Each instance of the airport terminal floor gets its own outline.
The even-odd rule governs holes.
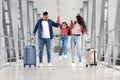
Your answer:
[[[120,80],[120,0],[0,0],[0,80]],[[42,50],[43,52],[43,66],[39,62],[42,57]],[[68,54],[67,58],[61,57],[61,53]],[[43,50],[43,42],[48,47]],[[51,64],[48,65],[47,60],[47,56],[49,63],[52,59]],[[81,58],[82,62],[83,63],[79,64]],[[50,57],[49,53],[51,51],[51,59]],[[31,66],[26,64],[34,64]],[[61,25],[62,21],[65,23]],[[66,22],[69,26],[67,28]],[[62,43],[65,46],[61,46]],[[53,67],[50,67],[52,63]],[[89,63],[91,65],[85,65]],[[73,63],[75,59],[75,64]],[[50,45],[51,42],[51,47]]]
[[[23,67],[23,63],[21,61],[17,63],[12,63],[12,65],[11,66],[7,66],[2,68],[0,68],[0,79],[3,80],[119,80],[120,78],[120,71],[114,70],[111,68],[105,66],[105,65],[100,64],[99,63],[97,67],[90,67],[86,68],[85,66],[84,57],[82,61],[83,62],[83,66],[81,66],[81,67],[77,65],[77,59],[76,62],[76,67],[71,67],[71,63],[70,54],[69,56],[66,60],[66,58],[64,58],[60,61],[58,56],[59,55],[55,54],[54,53],[52,63],[53,67],[48,67],[46,61],[46,57],[43,58],[45,59],[44,62],[43,67],[38,67],[40,66],[34,67],[33,65],[30,69],[29,66]]]

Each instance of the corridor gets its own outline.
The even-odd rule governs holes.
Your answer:
[[[87,79],[92,80],[119,80],[120,78],[120,71],[114,70],[105,66],[106,65],[100,65],[100,64],[96,67],[90,67],[86,68],[85,66],[84,59],[83,57],[83,66],[81,67],[77,66],[73,68],[72,66],[71,68],[71,64],[70,60],[71,62],[70,55],[68,59],[64,59],[64,57],[62,61],[59,61],[59,59],[57,55],[55,54],[56,55],[52,57],[54,57],[53,60],[52,65],[53,63],[53,67],[49,67],[45,65],[48,65],[46,64],[46,60],[44,60],[44,64],[43,67],[37,67],[39,66],[35,67],[33,65],[30,69],[29,66],[27,66],[24,68],[22,63],[21,61],[17,63],[12,63],[12,65],[8,67],[8,66],[4,68],[1,68],[0,71],[0,79],[5,80],[89,80]]]
[[[120,80],[120,0],[0,0],[0,80]],[[59,41],[61,34],[59,26],[56,28],[51,26],[53,30],[54,35],[53,33],[54,38],[50,40],[51,44],[51,46],[49,50],[51,51],[51,60],[52,67],[48,67],[47,58],[47,54],[46,47],[44,48],[43,55],[43,66],[39,68],[39,51],[40,53],[39,46],[41,46],[38,41],[39,39],[37,32],[35,37],[33,41],[32,39],[34,34],[33,31],[35,27],[35,26],[40,19],[43,19],[43,14],[44,10],[48,12],[48,18],[57,23],[58,16],[59,16],[61,23],[66,22],[69,26],[71,19],[74,23],[76,20],[76,16],[79,15],[84,19],[86,27],[88,32],[87,33],[88,40],[90,40],[90,43],[87,43],[86,36],[81,33],[77,35],[73,34],[71,34],[67,36],[68,40],[67,50],[68,58],[62,58],[62,60],[59,60],[59,54],[58,50],[60,45],[59,46]],[[35,46],[36,54],[36,67],[32,66],[31,65],[31,69],[29,66],[24,67],[23,62],[24,64],[25,51],[24,47],[29,45],[31,45]],[[91,66],[86,67],[87,58],[86,57],[88,53],[87,49],[90,49],[88,48],[92,48],[96,50],[97,58],[96,56],[97,62],[97,66],[95,67],[96,66],[89,67]],[[72,52],[72,47],[76,49],[78,47],[74,47],[72,43],[72,36],[79,36],[81,41],[78,46],[80,46],[80,53],[82,60],[82,67],[78,66],[78,61],[77,50],[73,51],[73,53]],[[72,59],[71,54],[73,54],[74,52],[75,54],[75,62],[76,66],[72,68]],[[46,31],[50,32],[49,28],[44,28],[45,31],[43,32],[42,29],[39,29],[41,33],[47,32]],[[47,36],[51,37],[51,34]],[[54,25],[52,24],[50,23],[50,25]],[[71,32],[73,33],[72,29]],[[67,35],[62,35],[65,36]]]

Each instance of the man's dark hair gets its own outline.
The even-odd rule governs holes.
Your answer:
[[[42,13],[44,14],[42,15],[47,16],[48,14],[48,12],[46,11]]]

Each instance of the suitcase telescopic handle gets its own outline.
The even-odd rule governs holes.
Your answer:
[[[87,44],[86,42],[86,46],[87,50],[89,48],[91,48],[91,43],[89,41]]]
[[[34,45],[34,39],[32,37],[31,44],[32,45]]]

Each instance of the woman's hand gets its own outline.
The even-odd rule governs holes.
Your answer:
[[[90,43],[90,40],[88,39],[87,38],[86,43]]]
[[[60,19],[60,15],[59,14],[57,18]]]

